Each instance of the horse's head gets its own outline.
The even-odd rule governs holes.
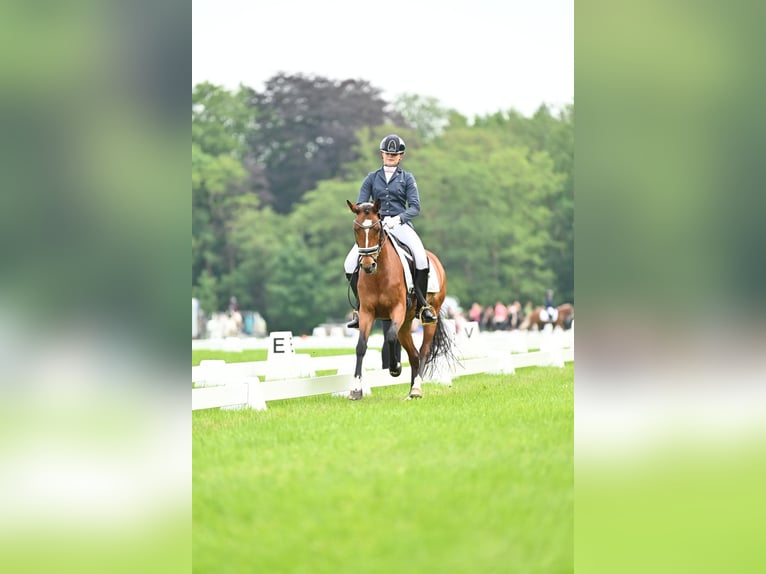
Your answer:
[[[361,268],[367,273],[374,273],[377,269],[377,259],[383,246],[384,235],[379,214],[381,202],[379,198],[374,203],[368,202],[357,204],[347,201],[348,206],[355,215],[354,224],[355,241],[358,249]]]
[[[562,325],[563,329],[569,329],[574,319],[574,309],[572,304],[568,303],[564,303],[558,307],[559,311],[559,316],[561,317]]]

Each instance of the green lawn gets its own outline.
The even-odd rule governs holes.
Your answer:
[[[267,349],[252,349],[239,352],[230,352],[215,350],[192,350],[192,366],[198,366],[201,360],[217,359],[224,360],[228,363],[241,362],[263,361],[267,360]],[[316,349],[304,349],[296,350],[295,353],[308,354],[315,357],[354,354],[356,350],[352,347],[345,349],[326,348]]]
[[[193,412],[193,571],[200,573],[382,573],[550,573],[573,571],[573,363],[563,368],[524,368],[511,375],[475,375],[455,379],[452,387],[427,384],[421,401],[403,401],[408,384],[373,389],[373,395],[357,403],[328,395],[271,402],[267,411],[223,411],[216,409]]]

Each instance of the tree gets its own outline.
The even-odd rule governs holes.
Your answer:
[[[254,108],[248,105],[252,92],[246,88],[241,88],[237,93],[231,93],[222,87],[206,82],[192,87],[192,141],[205,153],[213,156],[224,155],[232,155],[241,159],[247,152],[247,137],[254,127]]]
[[[388,119],[387,104],[382,98],[379,89],[371,86],[367,81],[349,80],[337,81],[315,76],[278,74],[266,82],[264,92],[254,92],[251,103],[258,109],[257,129],[248,140],[255,156],[264,166],[270,189],[270,196],[262,196],[264,204],[271,205],[278,213],[288,213],[296,202],[319,181],[337,177],[342,165],[354,159],[353,150],[356,131],[365,126],[372,127],[382,123]]]
[[[219,310],[218,286],[216,278],[205,269],[200,275],[198,281],[198,285],[192,287],[192,297],[196,297],[200,303],[200,308],[206,313],[211,313]]]
[[[200,285],[201,273],[206,272],[206,290],[216,289],[216,302],[227,301],[235,284],[239,263],[237,245],[232,239],[232,228],[241,213],[258,209],[258,197],[253,188],[255,171],[246,169],[248,155],[247,136],[253,125],[253,112],[248,105],[249,91],[243,88],[234,94],[206,82],[193,88],[192,99],[192,285]],[[212,312],[218,308],[206,308]]]
[[[554,171],[561,176],[559,188],[549,197],[547,204],[549,215],[545,220],[551,240],[546,250],[545,261],[554,271],[555,277],[548,287],[555,289],[557,301],[574,301],[574,105],[569,103],[555,117],[547,106],[542,104],[530,119],[513,110],[499,112],[475,119],[474,128],[495,130],[503,145],[526,147],[530,153],[545,152],[553,161]]]
[[[413,222],[427,247],[439,255],[448,273],[449,293],[467,302],[477,300],[484,304],[515,299],[540,301],[546,288],[555,288],[557,301],[573,300],[573,211],[574,107],[568,106],[555,115],[544,105],[529,119],[512,110],[476,118],[471,126],[462,114],[449,110],[445,129],[438,131],[443,111],[433,99],[402,95],[393,112],[370,85],[359,81],[334,82],[327,79],[278,75],[261,95],[244,86],[232,93],[207,83],[193,88],[192,115],[192,289],[207,311],[214,311],[235,294],[243,308],[261,311],[271,328],[308,334],[320,322],[340,320],[349,310],[343,262],[353,240],[351,216],[345,202],[356,199],[363,177],[380,166],[378,142],[387,133],[398,133],[408,142],[404,168],[416,174],[424,213]]]
[[[477,300],[485,304],[500,300],[528,298],[539,299],[539,295],[554,280],[554,270],[546,265],[545,254],[552,240],[548,231],[548,202],[560,185],[560,177],[554,172],[552,160],[544,152],[530,153],[527,148],[506,146],[495,128],[460,127],[448,129],[430,145],[423,148],[408,161],[418,180],[424,216],[414,221],[427,247],[438,254],[447,271],[450,293],[464,300]]]
[[[557,273],[556,297],[559,302],[574,302],[574,106],[570,104],[561,111],[556,121],[550,126],[550,136],[547,141],[546,150],[553,160],[556,171],[563,175],[562,188],[555,198],[552,207],[554,215],[551,222],[550,232],[557,244],[548,254],[548,260]]]
[[[441,134],[446,126],[450,124],[450,110],[442,107],[436,98],[419,96],[415,94],[403,93],[394,100],[393,108],[400,113],[407,126],[415,130],[421,141],[426,142]]]
[[[315,278],[320,269],[318,263],[310,257],[309,251],[297,235],[286,236],[274,255],[270,266],[272,272],[266,285],[267,306],[263,315],[272,330],[288,330],[299,333],[311,333],[313,328],[323,320],[322,306],[315,288]]]
[[[222,276],[222,283],[232,294],[236,294],[242,308],[258,310],[266,317],[269,310],[268,285],[274,281],[274,265],[278,265],[276,254],[280,249],[285,237],[291,235],[291,229],[285,216],[274,213],[269,207],[260,209],[251,209],[239,211],[231,224],[230,238],[236,250],[237,265],[235,270]]]
[[[192,144],[192,228],[193,240],[192,247],[193,279],[204,269],[217,276],[226,271],[231,271],[235,265],[233,258],[232,246],[227,237],[227,226],[236,211],[257,205],[257,197],[243,192],[242,186],[246,174],[240,163],[229,155],[212,156],[203,152],[197,144]]]
[[[348,286],[344,273],[343,265],[347,254],[354,243],[353,225],[353,215],[346,204],[346,200],[356,201],[361,176],[359,182],[335,180],[320,182],[317,188],[308,192],[289,217],[290,227],[297,230],[310,257],[316,264],[312,279],[315,292],[322,314],[322,321],[342,319],[350,309],[348,301]]]

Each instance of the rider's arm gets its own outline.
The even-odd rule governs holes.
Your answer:
[[[419,193],[416,181],[413,175],[407,172],[405,183],[405,189],[407,204],[406,210],[399,215],[403,224],[407,223],[416,217],[420,214],[420,206]]]
[[[372,183],[375,173],[376,172],[371,172],[363,181],[359,193],[357,200],[357,204],[366,202],[373,201],[372,196]]]

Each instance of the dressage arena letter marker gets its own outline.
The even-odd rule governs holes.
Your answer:
[[[268,355],[267,359],[281,359],[294,357],[295,353],[293,345],[293,337],[292,332],[288,331],[270,332],[270,339]]]
[[[485,355],[480,335],[481,331],[478,322],[474,321],[469,321],[464,323],[459,333],[456,334],[455,340],[458,354],[463,358],[480,356]]]

